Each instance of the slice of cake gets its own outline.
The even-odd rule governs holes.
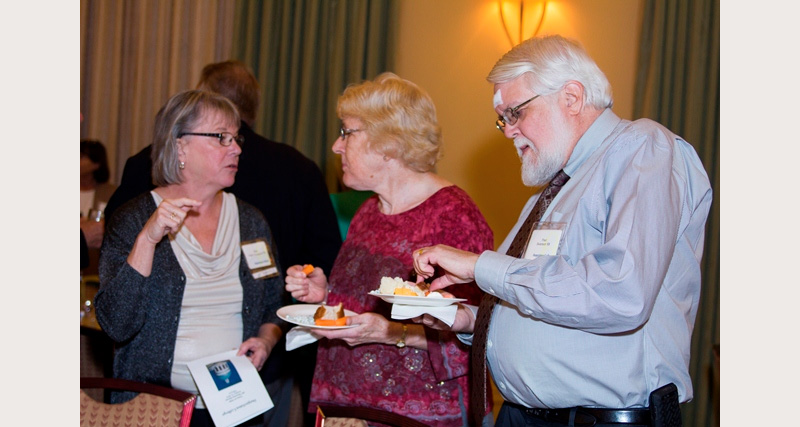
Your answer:
[[[424,297],[429,294],[429,286],[423,282],[416,284],[402,279],[398,277],[393,278],[387,277],[382,277],[379,289],[379,294],[390,295],[415,296]]]
[[[336,306],[331,306],[321,305],[316,311],[314,315],[314,323],[318,326],[346,326],[346,320],[344,310],[341,302]]]

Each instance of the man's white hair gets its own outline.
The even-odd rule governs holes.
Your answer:
[[[605,75],[584,49],[576,42],[557,35],[552,36],[536,37],[527,40],[516,46],[504,55],[494,66],[486,79],[493,84],[506,83],[526,74],[534,93],[545,95],[559,91],[569,81],[577,81],[583,85],[585,102],[599,110],[612,106],[613,102],[611,87]]]

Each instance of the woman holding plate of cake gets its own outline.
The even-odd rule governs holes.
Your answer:
[[[462,426],[467,424],[470,349],[459,341],[453,333],[428,329],[419,324],[390,320],[391,305],[368,294],[378,288],[384,276],[413,281],[413,249],[442,243],[478,253],[494,248],[492,232],[476,205],[464,191],[433,172],[441,150],[441,133],[432,99],[418,86],[391,73],[384,73],[373,80],[349,86],[338,100],[337,113],[343,123],[332,151],[341,156],[344,185],[355,190],[369,190],[377,193],[364,202],[353,218],[345,241],[328,277],[318,268],[307,274],[299,264],[287,270],[285,289],[297,300],[308,303],[343,304],[344,308],[361,314],[347,318],[348,325],[359,325],[348,329],[328,330],[315,329],[314,334],[327,338],[319,342],[309,410],[315,412],[317,405],[361,406],[386,410],[410,417],[432,426]],[[448,289],[455,297],[465,298],[472,304],[478,305],[483,292],[474,283]],[[493,419],[488,411],[486,421]]]

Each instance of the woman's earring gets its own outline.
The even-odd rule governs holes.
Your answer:
[[[182,161],[180,161],[179,164],[179,169],[183,170],[185,167],[185,163]]]

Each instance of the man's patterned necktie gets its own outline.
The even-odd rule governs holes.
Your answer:
[[[489,322],[494,308],[499,299],[491,294],[485,293],[481,301],[475,323],[472,350],[472,359],[471,408],[471,413],[474,425],[479,426],[486,411],[487,376],[486,355],[486,348]],[[528,244],[534,223],[540,220],[550,203],[570,177],[562,169],[556,175],[542,193],[531,212],[522,225],[511,244],[506,254],[518,258],[522,257]]]

